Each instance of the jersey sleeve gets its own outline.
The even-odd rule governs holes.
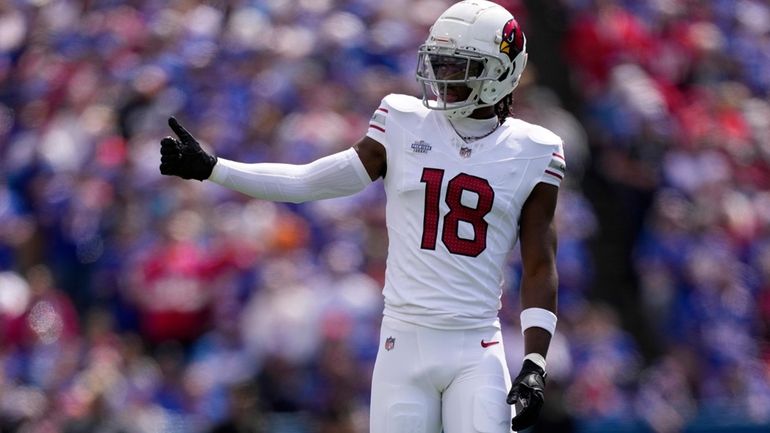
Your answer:
[[[386,101],[384,97],[383,99],[378,107],[374,112],[369,122],[368,130],[366,136],[373,139],[387,147],[386,136],[387,121],[390,110],[389,104]]]
[[[559,187],[566,174],[566,161],[564,156],[563,145],[559,144],[558,146],[555,146],[551,154],[550,160],[548,164],[545,168],[540,179],[540,182],[544,182]]]

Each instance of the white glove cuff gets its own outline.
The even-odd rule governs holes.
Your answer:
[[[331,198],[350,195],[360,191],[372,182],[356,150],[350,149],[324,157],[305,165],[270,163],[247,164],[219,158],[209,179],[215,183],[258,199],[274,201],[299,203],[307,201]]]
[[[530,354],[525,355],[524,360],[529,360],[533,362],[543,369],[545,372],[546,370],[546,361],[544,357],[538,353],[530,353]]]
[[[544,329],[553,335],[555,331],[557,320],[557,316],[551,311],[541,308],[528,308],[523,310],[520,315],[521,329],[522,335],[525,330],[531,327],[538,327]]]

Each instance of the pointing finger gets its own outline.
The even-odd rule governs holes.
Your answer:
[[[173,116],[169,118],[168,123],[171,128],[175,133],[183,142],[194,141],[194,139],[190,133],[189,133]]]

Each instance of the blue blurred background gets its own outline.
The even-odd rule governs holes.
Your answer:
[[[375,183],[357,196],[290,206],[251,200],[215,185],[159,176],[159,138],[169,134],[165,118],[174,113],[208,148],[227,159],[302,163],[346,148],[360,138],[378,101],[389,92],[418,94],[414,74],[417,49],[434,19],[451,3],[446,0],[172,0],[0,0],[0,431],[22,433],[281,432],[367,432],[369,380],[376,351],[386,246],[382,184]],[[559,233],[560,321],[550,352],[547,403],[535,432],[770,432],[770,3],[762,0],[500,0],[518,18],[528,38],[530,61],[514,100],[517,117],[549,127],[564,138],[569,170],[557,211]],[[511,370],[517,371],[523,354],[518,322],[519,259],[513,254],[502,313]]]

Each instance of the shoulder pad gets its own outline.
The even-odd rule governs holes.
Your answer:
[[[562,139],[557,135],[551,131],[543,127],[536,125],[531,125],[527,134],[528,138],[535,143],[545,145],[562,145]]]
[[[412,96],[400,94],[390,94],[383,98],[383,104],[399,112],[414,112],[421,111],[426,109],[423,105],[421,100]]]

